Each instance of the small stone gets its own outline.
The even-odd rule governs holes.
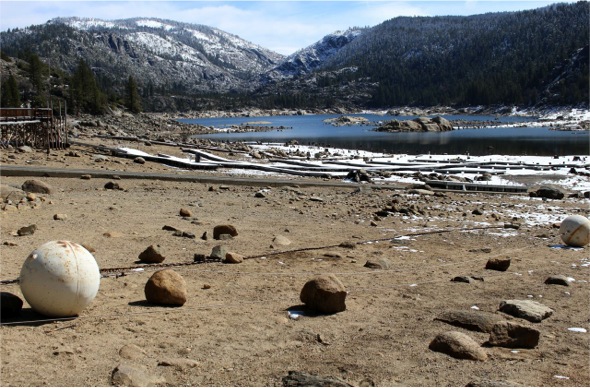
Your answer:
[[[201,239],[207,241],[208,239],[208,232],[206,231],[202,234]]]
[[[109,238],[119,238],[123,236],[124,235],[120,232],[114,231],[109,231],[104,233],[103,232],[103,236]]]
[[[89,180],[93,177],[89,174],[84,174],[79,177],[83,180]]]
[[[37,180],[26,180],[22,185],[22,190],[26,192],[30,192],[44,194],[52,194],[54,190],[53,190],[52,186],[47,183]]]
[[[69,217],[65,214],[61,213],[58,213],[53,216],[54,221],[55,220],[65,220]]]
[[[455,331],[452,331],[440,334],[429,344],[429,349],[446,354],[454,358],[461,359],[465,359],[477,361],[485,361],[487,358],[487,354],[475,340],[463,333]]]
[[[210,258],[217,260],[224,260],[226,256],[227,252],[227,247],[224,245],[218,245],[214,247],[213,246],[210,256]]]
[[[199,362],[195,360],[182,358],[173,358],[171,359],[165,359],[158,362],[158,366],[172,366],[180,369],[193,368],[199,365]]]
[[[193,239],[196,238],[195,234],[189,232],[178,230],[177,230],[173,232],[173,236],[187,238]]]
[[[160,263],[165,260],[165,256],[161,253],[161,249],[160,245],[153,244],[148,247],[141,253],[140,253],[138,257],[140,261],[147,263]]]
[[[540,332],[536,329],[526,325],[521,324],[517,322],[502,321],[497,323],[493,326],[488,343],[490,346],[497,346],[511,348],[525,348],[530,349],[534,348],[539,344]]]
[[[501,315],[482,311],[470,310],[465,311],[459,310],[454,311],[446,311],[434,319],[440,321],[469,330],[474,331],[489,333],[497,322],[504,320],[504,319]]]
[[[17,296],[11,293],[7,292],[0,292],[0,318],[10,318],[18,316],[22,312],[23,301]]]
[[[484,213],[482,209],[478,208],[477,208],[472,211],[473,216],[474,215],[483,215]]]
[[[134,387],[144,387],[164,385],[166,381],[163,377],[152,374],[150,374],[144,366],[120,364],[113,371],[111,375],[111,383],[113,386]]]
[[[104,187],[105,189],[110,190],[122,190],[118,183],[110,181],[104,185]]]
[[[181,208],[179,212],[179,215],[182,217],[192,217],[192,213],[189,209],[183,208]]]
[[[336,378],[313,375],[304,372],[294,371],[289,371],[287,376],[282,377],[282,382],[284,387],[352,387],[352,385],[342,380]]]
[[[492,259],[489,259],[487,263],[486,264],[485,269],[489,269],[499,271],[506,271],[509,267],[511,263],[511,259],[505,259],[496,258]]]
[[[287,246],[291,244],[291,241],[287,238],[284,236],[280,235],[276,235],[272,240],[273,246]]]
[[[146,162],[146,160],[142,157],[138,157],[134,158],[134,163],[141,164],[145,164]]]
[[[175,227],[167,225],[164,225],[162,228],[162,230],[171,231],[177,231],[179,230]]]
[[[451,279],[452,283],[453,282],[472,283],[474,280],[472,277],[468,276],[457,276]]]
[[[313,196],[309,198],[310,201],[317,202],[324,202],[324,199],[319,197]]]
[[[119,356],[126,359],[133,360],[139,359],[143,357],[145,355],[145,351],[141,348],[139,346],[132,344],[127,344],[122,347],[119,351]]]
[[[265,198],[266,196],[264,192],[260,191],[259,191],[254,194],[255,199],[256,198]]]
[[[223,259],[223,263],[232,264],[238,264],[243,262],[244,258],[243,256],[233,252],[227,252],[224,261]]]
[[[18,228],[17,235],[20,236],[25,236],[34,234],[37,228],[36,224],[33,224],[28,226],[22,227],[19,230]]]
[[[218,225],[214,227],[213,232],[213,238],[217,240],[221,239],[220,238],[220,235],[224,234],[228,234],[234,237],[238,235],[237,229],[232,225]]]
[[[204,284],[202,288],[203,289],[207,290],[210,289],[211,289],[211,285],[209,284]]]
[[[570,286],[570,282],[568,278],[566,276],[560,275],[554,275],[552,276],[551,276],[545,280],[545,284],[552,284],[566,286]]]
[[[346,310],[345,300],[347,295],[346,289],[340,280],[332,274],[318,276],[306,282],[300,293],[300,300],[310,309],[321,313],[330,314],[341,312]]]
[[[390,268],[391,264],[391,263],[388,259],[384,258],[379,258],[377,259],[370,259],[365,263],[364,267],[374,269],[386,270]]]
[[[552,315],[554,311],[550,308],[538,302],[529,300],[507,300],[500,303],[499,311],[500,311],[518,318],[522,318],[532,322],[540,322]]]
[[[345,241],[341,243],[340,242],[339,247],[349,249],[355,249],[357,245],[355,244],[357,243],[349,241]]]
[[[34,202],[37,198],[36,194],[34,193],[27,193],[26,198],[29,202]]]
[[[181,306],[185,304],[187,299],[187,290],[186,283],[182,276],[173,270],[171,269],[164,269],[156,272],[152,275],[146,284],[144,290],[146,298],[148,302],[160,305]]]
[[[480,379],[476,380],[473,380],[469,382],[466,386],[467,387],[519,387],[520,385],[510,381],[497,380],[485,379]]]

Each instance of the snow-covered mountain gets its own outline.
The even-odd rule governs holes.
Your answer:
[[[356,38],[363,33],[363,29],[357,28],[352,28],[345,31],[337,31],[331,34],[327,35],[319,41],[305,48],[300,50],[289,56],[281,63],[271,70],[267,72],[266,76],[272,79],[277,79],[286,78],[308,74],[317,69],[328,60]]]

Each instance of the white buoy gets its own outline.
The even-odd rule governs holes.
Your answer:
[[[37,312],[47,316],[56,317],[66,317],[78,315],[85,307],[91,303],[97,294],[100,283],[100,271],[95,259],[90,252],[80,245],[69,241],[50,241],[40,246],[29,255],[22,266],[19,281],[22,294],[31,307]]]
[[[583,216],[579,215],[572,215],[564,219],[561,223],[559,231],[563,242],[568,246],[581,247],[587,245],[590,241],[590,220]]]

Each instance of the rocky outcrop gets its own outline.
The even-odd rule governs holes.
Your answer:
[[[375,131],[382,132],[444,132],[453,130],[453,125],[443,117],[437,116],[433,118],[421,117],[410,120],[391,120],[376,128]]]

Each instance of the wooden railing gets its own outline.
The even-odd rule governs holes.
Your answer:
[[[67,147],[67,136],[66,119],[61,117],[54,117],[52,108],[0,108],[0,147],[27,145],[39,149],[46,149],[48,153],[51,148],[61,149]]]

